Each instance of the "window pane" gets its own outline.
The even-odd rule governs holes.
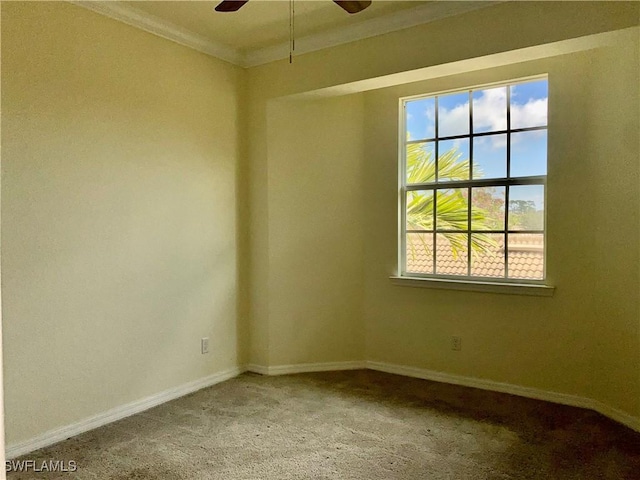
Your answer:
[[[422,190],[418,191],[411,191],[407,192],[406,205],[406,230],[433,230],[433,198],[434,192],[431,190]]]
[[[406,272],[433,274],[433,233],[409,233],[406,237]]]
[[[516,177],[543,175],[547,174],[547,130],[530,131],[513,133],[511,135],[511,166],[510,177]]]
[[[482,277],[505,277],[505,271],[504,234],[472,234],[471,239],[472,243],[471,266],[471,275]]]
[[[467,231],[468,227],[468,190],[466,189],[450,189],[438,190],[436,201],[436,229],[440,230],[461,231]]]
[[[470,142],[468,138],[443,141],[438,141],[438,181],[467,180],[469,179],[470,162],[469,147]]]
[[[545,180],[547,163],[548,80],[542,79],[509,85],[481,87],[460,92],[408,100],[404,102],[405,129],[400,136],[405,149],[405,174],[401,186],[404,190],[405,237],[403,241],[405,262],[401,269],[407,273],[482,278],[492,280],[509,279],[538,280],[544,277]]]
[[[431,138],[435,138],[435,97],[409,101],[405,103],[405,114],[406,136],[407,140],[418,140]]]
[[[507,87],[499,87],[497,88],[488,89],[473,92],[473,129],[474,133],[488,132],[506,130],[507,128]]]
[[[509,230],[544,230],[544,185],[527,185],[525,186],[514,186],[509,188]]]
[[[538,81],[530,82],[510,86],[511,106],[510,113],[511,115],[511,129],[534,127],[547,125],[547,115],[548,83],[547,79]]]
[[[472,230],[504,230],[505,218],[505,197],[506,187],[483,187],[472,189]]]
[[[469,133],[469,92],[438,96],[438,136],[442,137],[458,135],[464,135]]]
[[[512,233],[508,235],[508,277],[516,279],[534,279],[539,280],[543,279],[544,267],[544,234],[514,234]]]
[[[422,143],[414,143],[406,145],[406,182],[409,184],[435,182],[435,142],[424,142]]]
[[[468,262],[467,249],[468,235],[456,233],[454,234],[436,234],[436,273],[443,275],[468,275]]]
[[[507,138],[506,134],[498,134],[480,137],[475,137],[473,141],[473,179],[490,178],[507,178]]]

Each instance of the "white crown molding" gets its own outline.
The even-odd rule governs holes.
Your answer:
[[[242,67],[246,68],[260,65],[287,58],[289,54],[288,41],[274,46],[244,52],[221,43],[215,42],[172,23],[117,1],[85,0],[67,0],[72,4],[85,8],[201,52]],[[307,53],[384,34],[494,5],[504,0],[494,1],[436,1],[384,16],[371,19],[351,25],[296,39],[296,55]]]
[[[214,42],[179,26],[117,1],[96,1],[70,0],[69,3],[82,7],[148,32],[233,64],[242,66],[243,58],[239,51],[220,43]]]
[[[236,377],[245,370],[239,367],[234,367],[156,394],[124,405],[119,406],[107,411],[71,424],[44,433],[23,442],[7,445],[6,452],[6,459],[12,459],[54,444],[80,434],[133,415],[170,401],[230,379]]]
[[[436,1],[387,15],[367,20],[348,26],[334,29],[308,36],[296,38],[295,56],[364,39],[400,30],[487,7],[500,3],[501,1]],[[289,54],[289,45],[287,41],[277,45],[248,52],[245,56],[243,66],[248,67],[256,66],[287,58]]]

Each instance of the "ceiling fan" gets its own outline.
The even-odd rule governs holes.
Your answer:
[[[368,7],[372,2],[371,0],[357,1],[345,1],[333,0],[337,5],[350,14],[358,13]],[[250,0],[224,0],[216,6],[215,10],[219,12],[236,12]]]

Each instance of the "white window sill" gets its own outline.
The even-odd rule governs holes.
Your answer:
[[[539,284],[499,283],[491,282],[486,282],[471,280],[460,280],[429,278],[391,276],[389,278],[392,284],[401,286],[427,288],[470,291],[492,293],[521,295],[538,296],[553,296],[555,290],[554,286]]]

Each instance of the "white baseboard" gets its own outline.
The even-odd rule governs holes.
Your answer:
[[[366,368],[366,362],[358,361],[349,361],[345,362],[306,363],[302,364],[283,365],[273,366],[265,366],[250,364],[245,367],[247,371],[264,375],[279,375],[299,373],[321,372],[326,371],[353,370]]]
[[[336,362],[267,366],[252,364],[246,365],[246,370],[252,372],[264,375],[282,375],[286,374],[344,370],[367,369],[445,383],[504,393],[576,407],[593,410],[640,433],[640,419],[620,410],[616,409],[598,401],[585,397],[544,390],[472,377],[456,375],[442,372],[376,361],[353,361],[351,362]]]
[[[378,371],[446,383],[476,388],[515,395],[577,407],[585,408],[589,408],[588,403],[591,401],[583,397],[547,391],[505,383],[471,377],[456,375],[435,371],[413,367],[409,367],[381,362],[371,361],[367,361],[367,368]]]
[[[461,376],[435,371],[375,361],[336,362],[314,363],[267,366],[251,364],[246,365],[246,371],[266,375],[279,375],[299,373],[361,369],[367,369],[445,383],[466,386],[511,394],[579,407],[585,407],[589,401],[581,397],[555,393],[470,377]]]
[[[268,371],[268,367],[260,365],[254,364],[247,364],[245,367],[245,371],[262,375],[269,375]]]
[[[12,459],[54,444],[69,438],[149,409],[175,399],[232,378],[246,371],[267,375],[280,375],[298,373],[361,369],[368,369],[417,378],[499,392],[593,410],[640,433],[640,419],[622,411],[595,400],[583,397],[471,377],[455,375],[442,372],[375,361],[350,361],[342,362],[312,363],[274,366],[265,366],[250,364],[244,368],[238,367],[232,368],[121,406],[63,427],[46,432],[31,439],[7,446],[6,459]]]
[[[366,368],[378,371],[440,382],[499,392],[561,404],[593,410],[640,433],[640,419],[620,410],[616,409],[598,401],[589,398],[538,389],[471,377],[456,375],[424,369],[373,361],[366,361]]]
[[[245,369],[238,367],[234,367],[153,395],[112,409],[94,416],[84,419],[69,425],[48,431],[29,440],[6,446],[6,459],[12,459],[54,444],[69,438],[144,411],[159,405],[213,385],[232,378],[242,373]]]
[[[590,408],[607,417],[632,429],[640,433],[640,418],[635,417],[625,412],[595,400],[590,400],[591,404]]]

